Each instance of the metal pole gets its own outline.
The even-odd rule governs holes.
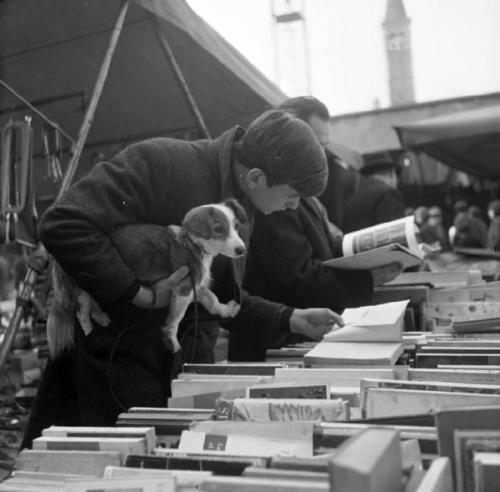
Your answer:
[[[18,99],[23,102],[25,106],[54,128],[58,130],[61,134],[73,144],[76,144],[73,138],[63,130],[61,129],[59,125],[53,122],[36,108],[28,101],[12,88],[5,82],[0,79],[0,84],[8,91]]]
[[[12,318],[5,332],[4,337],[0,345],[0,374],[2,371],[6,361],[10,353],[12,345],[24,314],[26,306],[31,298],[31,295],[39,275],[43,273],[48,266],[49,262],[48,255],[43,246],[39,246],[39,248],[34,252],[30,258],[28,266],[28,270],[25,277],[23,286],[16,299],[16,307]]]
[[[125,19],[128,8],[129,0],[122,0],[114,30],[111,35],[110,42],[101,67],[91,100],[79,133],[78,140],[74,148],[72,157],[60,188],[58,198],[62,195],[70,185],[75,172],[87,136],[92,123],[94,114],[108,73],[110,65]],[[47,268],[49,263],[48,254],[42,244],[37,249],[30,258],[28,269],[21,292],[17,297],[15,310],[0,346],[0,374],[3,369],[9,355],[27,303],[30,299],[39,275]]]
[[[181,69],[169,44],[162,32],[160,24],[157,18],[152,13],[148,12],[147,15],[148,15],[157,37],[163,52],[168,60],[185,98],[196,122],[199,130],[205,138],[211,138],[209,131],[205,123],[202,115],[191,92]]]
[[[63,179],[57,198],[59,198],[69,187],[76,171],[77,165],[85,144],[87,136],[93,122],[93,118],[109,71],[110,66],[117,44],[126,16],[129,4],[129,0],[122,0],[117,18],[103,62],[101,66],[93,92],[92,97],[86,112],[78,137],[78,139],[72,150],[72,156]]]

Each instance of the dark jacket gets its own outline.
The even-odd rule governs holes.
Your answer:
[[[500,217],[496,217],[491,220],[488,230],[487,246],[497,251],[500,251]]]
[[[323,265],[323,261],[340,255],[341,245],[331,236],[325,210],[317,200],[303,197],[297,210],[288,210],[267,215],[257,212],[248,256],[244,287],[252,294],[263,296],[267,299],[301,308],[316,307],[327,307],[339,312],[345,308],[371,304],[373,287],[371,273],[363,271],[339,271]],[[248,332],[239,334],[240,343],[254,347],[256,361],[263,358],[264,350],[258,347],[258,341]]]
[[[359,182],[357,190],[347,202],[344,212],[343,232],[347,233],[382,223],[398,219],[405,216],[405,209],[402,195],[395,189],[375,177],[362,177]]]
[[[233,195],[234,180],[230,164],[233,141],[244,133],[241,128],[234,128],[217,139],[192,142],[158,138],[132,145],[107,162],[99,163],[82,179],[67,191],[61,199],[45,213],[40,228],[41,240],[47,249],[80,286],[91,294],[110,315],[112,322],[107,328],[97,327],[86,338],[80,328],[76,334],[76,348],[49,367],[44,376],[25,439],[25,445],[46,426],[51,424],[94,425],[113,425],[119,412],[131,406],[163,406],[169,395],[169,376],[174,359],[162,343],[161,329],[167,310],[142,310],[133,306],[130,301],[138,291],[139,283],[134,274],[121,258],[106,235],[118,226],[131,223],[180,224],[185,213],[194,206],[219,201]],[[223,326],[233,330],[249,330],[267,346],[278,346],[288,331],[288,323],[291,310],[282,305],[247,295],[243,291],[240,314]],[[244,268],[244,259],[232,262],[225,258],[217,258],[213,265],[214,289],[222,301],[239,297]],[[212,348],[209,334],[203,338],[204,326],[200,321],[199,329],[203,351],[210,352]],[[250,218],[250,225],[242,234],[248,242],[254,211],[244,201]],[[184,327],[191,320],[189,311],[180,329],[181,345]],[[200,318],[205,318],[200,306]]]
[[[356,192],[361,177],[358,171],[344,168],[339,162],[339,158],[329,150],[326,151],[329,173],[327,185],[323,194],[318,197],[320,201],[324,206],[327,212],[329,220],[343,231],[344,211],[348,199]]]

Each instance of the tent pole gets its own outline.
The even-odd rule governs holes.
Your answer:
[[[73,178],[89,131],[93,122],[94,115],[106,80],[108,75],[110,66],[126,16],[129,4],[129,0],[122,0],[117,18],[102,65],[101,66],[89,105],[79,132],[78,139],[72,151],[72,156],[61,185],[57,198],[59,198],[69,187]]]
[[[200,133],[206,138],[211,138],[209,131],[205,123],[202,115],[191,92],[184,76],[172,50],[167,40],[161,31],[160,24],[157,18],[152,13],[148,12],[147,13],[159,42],[160,46],[166,57],[172,69],[181,89],[184,94],[185,98],[197,124]]]
[[[72,137],[68,134],[56,123],[51,120],[35,107],[27,100],[17,92],[4,81],[0,79],[0,84],[9,92],[15,97],[23,103],[25,107],[29,109],[44,121],[52,127],[56,129],[69,141],[73,144],[76,144]],[[0,114],[4,113],[3,109]]]
[[[128,10],[129,0],[122,0],[114,29],[111,35],[107,51],[98,76],[92,97],[79,132],[78,139],[72,150],[72,156],[58,194],[58,198],[65,192],[70,185],[76,169],[78,161],[92,123],[94,114],[108,73],[110,65]],[[49,264],[48,254],[41,243],[30,258],[22,290],[17,296],[15,310],[0,346],[0,374],[3,369],[9,355],[27,305],[30,299],[38,278],[47,268]]]

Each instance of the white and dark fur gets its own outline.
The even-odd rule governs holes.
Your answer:
[[[210,313],[226,317],[233,317],[239,312],[239,306],[234,300],[222,305],[210,288],[210,267],[215,256],[219,254],[232,258],[246,254],[246,247],[238,232],[239,225],[247,221],[245,211],[235,199],[229,199],[221,203],[205,205],[191,209],[186,215],[181,226],[163,226],[151,224],[133,224],[120,227],[109,237],[125,262],[142,283],[152,283],[169,276],[183,265],[188,265],[196,290],[196,298]],[[74,313],[86,335],[93,330],[93,321],[102,326],[108,326],[110,319],[89,294],[77,287],[76,283],[55,262],[53,270],[54,298],[47,322],[47,336],[52,357],[56,357],[74,344]],[[163,327],[165,344],[174,352],[179,350],[180,346],[177,336],[178,326],[194,296],[191,282],[183,282],[181,291],[172,294],[167,318]]]

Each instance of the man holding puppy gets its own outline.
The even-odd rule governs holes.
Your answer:
[[[265,214],[298,207],[300,197],[319,195],[325,187],[328,174],[324,152],[312,130],[306,123],[284,111],[275,110],[264,113],[251,123],[246,131],[239,127],[229,130],[216,139],[190,142],[164,138],[157,138],[131,145],[108,161],[97,164],[87,175],[74,185],[47,211],[40,224],[40,238],[47,249],[80,287],[89,293],[110,316],[112,322],[106,327],[97,326],[86,336],[78,326],[75,335],[75,348],[49,363],[42,379],[23,444],[27,446],[48,425],[114,425],[118,413],[134,406],[165,406],[169,394],[169,377],[174,357],[163,344],[161,327],[166,315],[170,291],[188,280],[184,269],[152,286],[141,285],[129,267],[124,263],[107,236],[119,226],[132,223],[179,224],[187,211],[196,206],[235,197],[243,204],[250,219],[248,227],[240,233],[247,244],[250,237],[255,209]],[[327,308],[297,309],[248,295],[240,290],[245,258],[233,261],[218,257],[213,264],[213,289],[221,301],[236,299],[242,303],[236,318],[220,323],[231,332],[247,331],[268,347],[279,346],[289,333],[298,333],[317,340],[342,319]],[[211,333],[221,320],[212,320],[199,308],[199,333]],[[193,319],[180,326],[180,341],[186,325],[193,326]],[[212,350],[210,343],[204,343],[205,350]]]

